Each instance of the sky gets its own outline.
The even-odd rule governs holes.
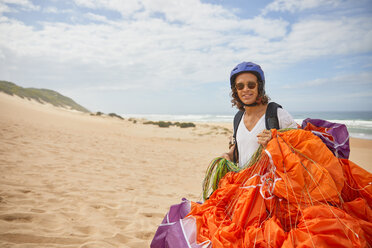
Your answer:
[[[18,0],[0,0],[0,80],[10,81],[24,87],[45,88],[54,90],[73,99],[93,112],[99,111],[107,113],[130,114],[230,114],[236,111],[231,105],[229,77],[231,71],[239,62],[248,61],[260,64],[266,75],[266,91],[271,99],[290,111],[372,111],[372,0],[366,0],[216,0],[52,0],[48,1]]]

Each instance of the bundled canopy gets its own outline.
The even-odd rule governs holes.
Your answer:
[[[294,130],[283,132],[272,130],[273,138],[254,164],[236,173],[236,167],[230,166],[232,171],[227,173],[218,183],[218,187],[203,204],[185,201],[181,204],[192,207],[187,215],[183,212],[179,217],[171,220],[165,218],[162,225],[169,227],[157,230],[151,247],[298,247],[367,247],[372,245],[372,226],[372,175],[347,159],[337,156],[340,152],[331,151],[331,147],[325,145],[320,138],[311,132],[321,133],[325,136],[329,135],[330,128],[321,129],[313,124],[305,126],[307,130]],[[330,134],[329,140],[336,141],[335,137]],[[338,148],[340,143],[338,140],[335,144]]]

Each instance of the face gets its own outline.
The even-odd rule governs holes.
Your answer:
[[[258,91],[258,80],[256,76],[254,74],[250,73],[241,73],[236,77],[235,81],[235,85],[239,99],[245,104],[251,104],[256,102],[257,101]],[[254,84],[255,84],[255,88],[251,89]],[[244,88],[241,87],[244,85]],[[243,88],[241,89],[238,88]]]

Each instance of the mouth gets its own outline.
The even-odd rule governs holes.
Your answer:
[[[253,95],[253,93],[246,93],[248,94],[243,94],[242,97],[244,99],[248,99],[252,97]]]
[[[242,94],[240,96],[240,100],[245,104],[252,104],[250,103],[255,102],[255,96],[254,92],[250,91],[242,92]]]

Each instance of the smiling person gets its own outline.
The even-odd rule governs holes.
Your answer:
[[[269,103],[270,98],[265,94],[265,80],[264,73],[260,66],[251,62],[242,62],[233,69],[230,75],[231,93],[233,106],[236,106],[239,110],[234,119],[234,138],[231,144],[229,152],[223,154],[222,157],[239,164],[239,168],[247,164],[252,156],[261,144],[264,148],[272,138],[270,129],[274,128],[278,129],[287,128],[297,128],[297,125],[290,114],[279,105],[273,102]]]

